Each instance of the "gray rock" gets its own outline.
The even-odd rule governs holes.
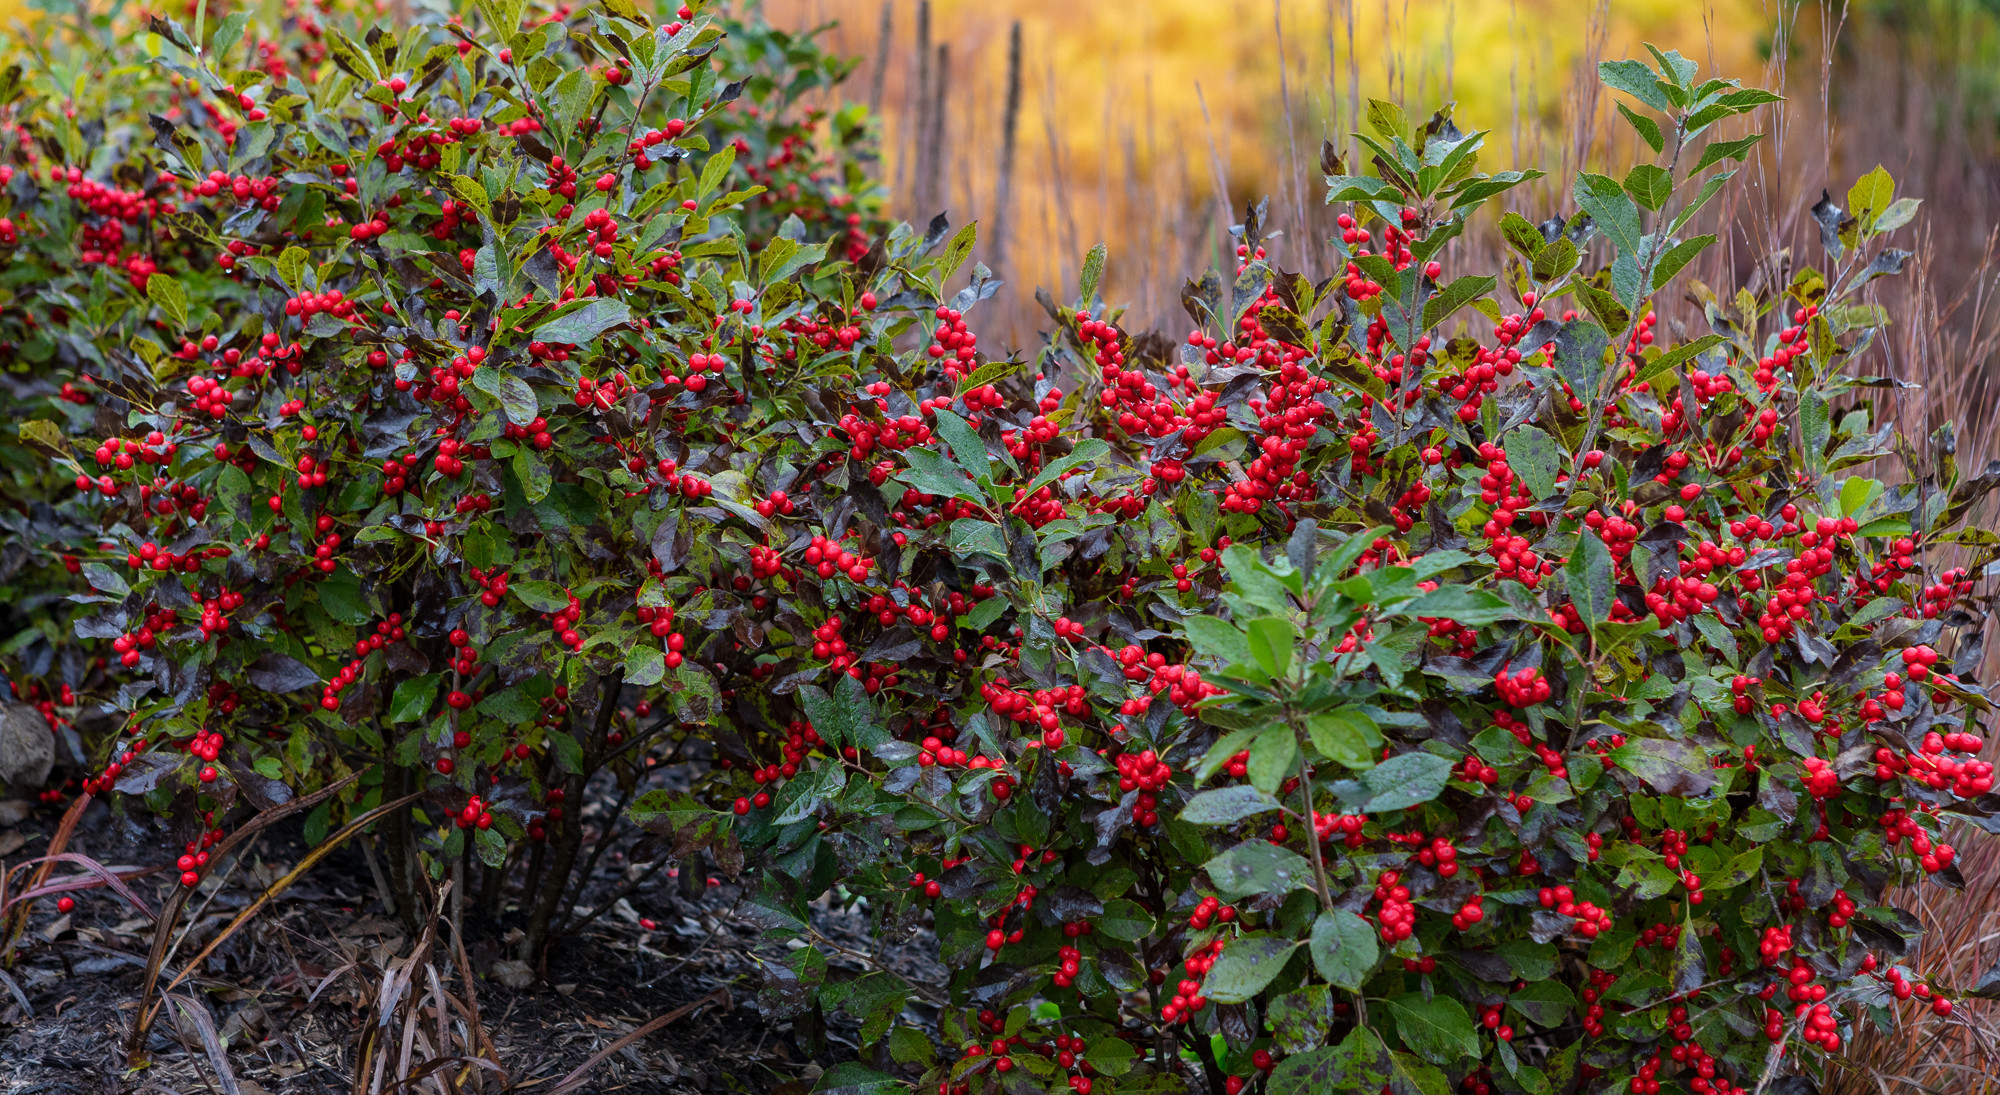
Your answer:
[[[21,788],[38,787],[46,780],[55,760],[54,739],[45,721],[36,709],[26,704],[8,703],[0,707],[0,784],[10,784]]]

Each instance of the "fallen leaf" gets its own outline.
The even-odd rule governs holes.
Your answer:
[[[529,966],[523,961],[516,959],[508,959],[495,962],[489,971],[491,976],[505,986],[515,989],[526,989],[533,981],[533,973]]]

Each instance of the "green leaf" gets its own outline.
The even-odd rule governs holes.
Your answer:
[[[982,482],[990,482],[992,478],[991,464],[985,443],[967,421],[949,409],[940,407],[935,410],[936,431],[949,445],[951,454],[957,465]]]
[[[1726,625],[1719,620],[1707,614],[1699,614],[1692,619],[1692,623],[1707,641],[1712,649],[1721,654],[1732,667],[1738,665],[1739,651],[1734,636]]]
[[[1352,770],[1359,771],[1373,767],[1383,743],[1383,737],[1374,723],[1366,714],[1352,710],[1340,710],[1311,715],[1307,721],[1307,732],[1313,747],[1323,756]]]
[[[1647,382],[1709,350],[1728,341],[1724,335],[1710,333],[1677,347],[1641,365],[1633,383]]]
[[[759,284],[767,286],[781,282],[800,270],[824,262],[828,245],[824,242],[808,245],[801,245],[780,235],[769,240],[758,264]]]
[[[1398,609],[1397,614],[1429,619],[1449,619],[1467,627],[1479,627],[1501,620],[1517,618],[1518,612],[1511,603],[1488,591],[1461,585],[1447,585],[1421,595]]]
[[[983,553],[1004,560],[1008,555],[1005,533],[996,523],[963,518],[953,522],[949,529],[948,542],[953,555],[964,556]],[[976,630],[982,630],[1001,615],[1008,606],[1007,598],[997,596],[981,601],[965,619],[966,624]]]
[[[1372,973],[1379,959],[1379,947],[1374,926],[1353,912],[1335,909],[1322,911],[1314,923],[1310,939],[1310,952],[1318,973],[1333,984],[1349,991],[1359,991]]]
[[[532,505],[540,502],[547,497],[553,486],[553,474],[547,461],[529,447],[524,446],[516,450],[511,462],[511,470],[516,481],[520,484],[523,499]]]
[[[1658,211],[1672,195],[1673,187],[1672,173],[1654,164],[1642,163],[1631,168],[1623,182],[1623,188],[1641,206],[1651,211]]]
[[[1203,983],[1204,994],[1211,1000],[1223,1004],[1241,1003],[1252,999],[1283,971],[1300,942],[1261,932],[1251,932],[1230,941],[1206,976]]]
[[[919,1068],[928,1068],[935,1060],[935,1050],[929,1036],[917,1028],[909,1025],[898,1025],[890,1031],[888,1038],[890,1056],[896,1063]],[[1100,1063],[1098,1071],[1105,1071]]]
[[[1879,165],[1870,172],[1860,177],[1851,187],[1847,194],[1847,206],[1850,213],[1859,220],[1866,231],[1872,224],[1874,217],[1888,208],[1894,199],[1895,182],[1883,166]]]
[[[1558,474],[1562,469],[1563,453],[1558,443],[1544,431],[1533,425],[1522,425],[1506,433],[1502,439],[1508,465],[1522,480],[1536,499],[1547,498],[1556,491]]]
[[[844,782],[844,770],[836,763],[828,762],[822,764],[809,775],[803,771],[786,785],[783,793],[797,791],[772,820],[775,825],[787,825],[813,815]]]
[[[854,1061],[844,1061],[829,1068],[820,1076],[810,1095],[902,1095],[909,1090],[909,1084]]]
[[[290,246],[284,250],[276,261],[276,270],[282,281],[290,288],[296,291],[304,289],[303,275],[304,269],[310,258],[309,252],[302,247]]]
[[[1573,190],[1574,199],[1594,220],[1598,228],[1622,251],[1636,254],[1640,246],[1641,231],[1638,209],[1618,181],[1599,174],[1584,172],[1578,175]]]
[[[448,179],[451,190],[458,198],[471,204],[484,213],[491,210],[491,200],[484,185],[477,179],[461,175],[454,175]]]
[[[390,716],[392,724],[397,723],[421,721],[432,707],[441,678],[441,674],[432,673],[404,680],[398,683],[394,691],[390,706]]]
[[[1562,1025],[1577,1005],[1577,1000],[1571,991],[1559,981],[1545,980],[1527,986],[1509,997],[1508,1004],[1539,1027],[1554,1028]]]
[[[82,573],[93,589],[119,597],[129,594],[131,590],[129,585],[123,576],[106,564],[95,562],[82,564]]]
[[[1242,441],[1245,436],[1241,431],[1231,427],[1222,427],[1214,430],[1194,446],[1193,455],[1200,456],[1214,451],[1232,443]]]
[[[1436,1064],[1449,1066],[1466,1057],[1476,1057],[1479,1053],[1479,1042],[1470,1016],[1459,1002],[1450,996],[1438,995],[1427,1000],[1421,993],[1413,992],[1389,999],[1386,1003],[1400,1038],[1414,1053]]]
[[[1524,217],[1511,211],[1503,215],[1500,226],[1503,236],[1511,246],[1532,262],[1548,244],[1538,229]]]
[[[1873,230],[1879,233],[1888,232],[1908,224],[1913,218],[1921,203],[1921,199],[1905,197],[1895,201],[1878,216],[1873,226]]]
[[[1579,398],[1585,401],[1587,407],[1596,402],[1605,369],[1605,352],[1609,346],[1609,334],[1597,324],[1580,317],[1561,324],[1555,339],[1557,354],[1555,368]]]
[[[966,225],[953,235],[935,264],[936,282],[941,288],[962,265],[971,252],[977,240],[977,221]]]
[[[1097,292],[1100,280],[1106,263],[1107,249],[1103,242],[1099,242],[1089,250],[1085,258],[1080,272],[1078,297],[1084,308],[1089,308]]]
[[[1384,1089],[1392,1080],[1393,1059],[1373,1032],[1365,1027],[1356,1027],[1336,1046],[1319,1048],[1286,1056],[1272,1071],[1266,1083],[1265,1095],[1371,1095]]]
[[[1553,943],[1535,943],[1525,938],[1519,938],[1500,943],[1495,950],[1506,962],[1516,977],[1529,981],[1541,981],[1553,976],[1557,966],[1557,950]]]
[[[530,425],[539,414],[539,406],[536,394],[526,381],[512,374],[499,374],[496,393],[511,425],[524,428]],[[480,368],[479,373],[494,371],[489,368]]]
[[[1380,813],[1409,807],[1433,800],[1444,790],[1453,766],[1450,760],[1432,753],[1413,751],[1393,757],[1377,765],[1362,776],[1361,781],[1371,794],[1364,807],[1368,813]]]
[[[265,755],[256,759],[252,766],[253,770],[270,780],[282,780],[284,775],[283,764],[277,756]]]
[[[553,582],[538,580],[510,581],[509,591],[530,608],[538,612],[549,613],[566,610],[570,602],[569,594],[563,587]]]
[[[187,328],[188,315],[187,294],[180,281],[166,274],[154,273],[147,276],[145,290],[148,297],[171,321],[176,331]]]
[[[1094,931],[1124,942],[1134,942],[1145,938],[1153,932],[1155,924],[1151,915],[1132,900],[1121,898],[1112,898],[1104,902],[1104,912],[1093,920]]]
[[[1197,767],[1195,778],[1196,785],[1206,782],[1225,766],[1235,754],[1245,749],[1263,730],[1259,727],[1245,727],[1232,730],[1218,738],[1210,747]]]
[[[1277,997],[1268,1004],[1267,1019],[1277,1045],[1287,1055],[1307,1052],[1317,1048],[1324,1042],[1334,1017],[1331,987],[1321,984],[1312,984]]]
[[[1531,264],[1531,274],[1535,281],[1545,284],[1551,282],[1573,270],[1579,261],[1579,255],[1576,245],[1566,234],[1542,249]]]
[[[1298,755],[1297,737],[1291,727],[1280,724],[1265,728],[1252,743],[1246,769],[1252,785],[1268,794],[1274,794],[1286,778],[1294,774]]]
[[[1624,865],[1612,884],[1635,901],[1646,901],[1663,896],[1673,889],[1679,877],[1658,860],[1646,859],[1633,859]]]
[[[66,452],[63,431],[54,422],[44,419],[31,419],[19,423],[16,429],[17,437],[24,443],[43,446],[59,453]],[[225,470],[235,470],[241,476],[241,471],[232,465],[227,465]]]
[[[1715,784],[1715,775],[1707,754],[1682,741],[1658,738],[1633,738],[1607,754],[1614,763],[1638,776],[1660,793],[1688,797],[1701,795]]]
[[[490,829],[473,829],[474,849],[481,862],[487,866],[496,869],[502,866],[505,861],[509,843],[500,832]]]
[[[1284,893],[1313,886],[1311,864],[1299,855],[1261,839],[1253,839],[1240,844],[1204,863],[1204,869],[1221,893],[1232,898],[1262,893]]]
[[[536,341],[578,345],[587,345],[608,329],[629,322],[631,318],[629,306],[622,301],[608,298],[593,298],[581,307],[565,313],[535,329],[532,336]]]
[[[1645,43],[1645,47],[1659,63],[1661,75],[1678,87],[1686,89],[1699,70],[1698,64],[1673,50],[1663,52],[1651,43]]]
[[[704,196],[714,192],[719,188],[733,166],[736,154],[736,149],[734,143],[726,143],[704,163],[699,183],[699,193]]]
[[[1672,113],[1674,105],[1654,71],[1641,61],[1628,60],[1599,62],[1598,71],[1600,80],[1609,87],[1630,94],[1645,104],[1663,113]]]
[[[1410,1054],[1400,1051],[1392,1055],[1387,1089],[1394,1095],[1454,1095],[1454,1088],[1443,1072]],[[1524,1065],[1514,1079],[1523,1084],[1525,1095],[1552,1095],[1547,1091],[1527,1087],[1527,1077],[1535,1070]],[[1508,1048],[1500,1051],[1503,1055],[1512,1054],[1511,1043],[1504,1043]]]
[[[1106,1036],[1089,1043],[1085,1055],[1096,1072],[1111,1076],[1121,1076],[1131,1071],[1137,1061],[1138,1051],[1125,1039],[1113,1036]]]
[[[1664,287],[1675,275],[1704,250],[1716,242],[1717,236],[1707,234],[1682,241],[1657,258],[1652,278],[1652,289],[1656,292]]]
[[[832,695],[815,685],[804,685],[798,691],[799,700],[812,726],[829,743],[871,749],[889,738],[879,726],[874,706],[861,683],[842,673],[836,681]]]
[[[1367,124],[1382,140],[1407,139],[1410,133],[1410,124],[1402,107],[1393,103],[1372,98],[1367,101],[1365,115]]]
[[[1387,180],[1366,176],[1329,175],[1325,177],[1329,187],[1328,195],[1325,199],[1326,203],[1379,200],[1399,200],[1401,195],[1395,185]]]
[[[1705,182],[1695,198],[1684,206],[1676,216],[1668,230],[1668,235],[1678,234],[1711,198],[1737,173],[1732,170],[1711,177]]]
[[[1204,825],[1228,825],[1249,817],[1279,809],[1282,804],[1271,795],[1251,785],[1235,785],[1200,792],[1189,800],[1181,815],[1182,821]]]
[[[1612,556],[1602,540],[1587,527],[1579,532],[1575,549],[1565,564],[1564,571],[1571,599],[1583,621],[1594,629],[1607,621],[1616,595]]]
[[[354,626],[366,625],[373,620],[374,614],[360,588],[359,580],[352,571],[343,566],[318,584],[319,599],[322,608],[337,621]]]
[[[1838,496],[1839,507],[1838,516],[1857,516],[1878,496],[1883,493],[1883,485],[1878,481],[1859,476],[1852,476],[1844,482]]]
[[[653,645],[641,642],[634,645],[628,650],[625,661],[626,669],[625,683],[638,686],[649,686],[659,683],[665,672],[664,657],[662,651]]]
[[[1825,398],[1816,390],[1807,390],[1800,394],[1798,409],[1801,438],[1801,458],[1812,483],[1825,473],[1827,465],[1826,449],[1830,432],[1830,416]]]
[[[1236,626],[1217,617],[1204,615],[1189,617],[1182,623],[1188,639],[1198,653],[1220,658],[1227,664],[1248,664],[1253,660],[1248,636]]]
[[[1656,154],[1661,153],[1664,148],[1664,137],[1658,124],[1652,119],[1633,111],[1622,102],[1618,102],[1616,106],[1620,113]]]
[[[1579,280],[1574,285],[1575,291],[1592,315],[1605,330],[1623,330],[1630,318],[1627,301],[1635,305],[1639,287],[1637,264],[1629,253],[1621,253],[1614,258],[1611,273],[1613,292],[1606,292],[1593,282]],[[1563,367],[1563,361],[1559,357],[1558,368]]]
[[[1742,88],[1724,95],[1719,101],[1741,114],[1757,106],[1785,102],[1785,96],[1759,88]]]
[[[1290,622],[1280,617],[1266,616],[1249,621],[1246,630],[1249,650],[1256,663],[1269,677],[1284,678],[1290,667],[1296,633]]]
[[[1754,846],[1746,851],[1736,855],[1720,870],[1715,872],[1703,881],[1704,889],[1719,890],[1747,883],[1759,877],[1764,854],[1763,846]]]
[[[1110,452],[1110,445],[1101,439],[1089,438],[1076,443],[1071,453],[1049,464],[1025,488],[1027,494],[1032,495],[1043,487],[1055,482],[1063,475],[1075,469],[1104,459]]]
[[[1726,159],[1741,162],[1745,157],[1750,149],[1763,139],[1763,134],[1753,134],[1742,139],[1731,141],[1712,141],[1707,145],[1689,173],[1690,177],[1703,171],[1707,168]]]
[[[965,625],[975,631],[982,631],[1000,617],[1010,605],[1005,597],[993,596],[977,604],[971,613],[963,618]],[[1003,542],[997,554],[1004,557],[1005,551]]]
[[[1435,328],[1464,305],[1488,294],[1499,284],[1496,276],[1461,276],[1445,286],[1425,304],[1423,324],[1426,329]]]
[[[249,13],[239,11],[231,13],[223,19],[210,39],[208,56],[219,72],[223,67],[222,58],[240,42],[251,20]]]
[[[913,446],[902,452],[909,466],[894,477],[898,480],[923,493],[939,497],[954,497],[976,502],[984,502],[972,481],[960,467],[943,454],[933,450]]]

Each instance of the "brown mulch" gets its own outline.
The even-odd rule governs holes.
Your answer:
[[[669,1095],[718,1092],[789,1095],[807,1090],[825,1066],[860,1055],[854,1023],[836,1014],[818,1039],[758,1013],[759,962],[783,956],[730,912],[740,893],[733,884],[710,885],[690,863],[686,880],[661,871],[564,942],[552,955],[544,981],[514,962],[504,926],[469,917],[464,927],[482,1027],[506,1075],[460,1063],[443,1069],[465,1092],[551,1091],[574,1069],[646,1022],[723,989],[727,995],[621,1048],[597,1065],[577,1091]],[[200,995],[241,1095],[353,1093],[357,1054],[386,970],[410,953],[414,944],[400,919],[382,915],[362,856],[348,848],[331,856],[217,951],[176,995]],[[42,902],[11,972],[33,1013],[0,984],[0,1094],[226,1093],[231,1078],[219,1075],[196,1019],[164,1008],[149,1037],[147,1068],[127,1070],[124,1049],[152,938],[152,924],[129,905],[101,889],[86,892],[68,916]],[[198,925],[182,961],[296,861],[304,845],[281,826],[247,849],[208,904],[191,903],[182,920]],[[173,851],[150,823],[94,804],[68,848],[115,865],[169,866]],[[44,850],[58,815],[43,807],[12,829],[0,828],[0,862],[17,863]],[[850,950],[877,954],[864,914],[817,907],[814,928]],[[644,871],[613,851],[584,890],[585,909]],[[922,938],[888,955],[898,973],[939,984],[942,970],[923,959]],[[132,883],[155,910],[177,883],[169,869]],[[465,997],[444,945],[431,956],[447,991]],[[444,1085],[427,1080],[416,1091],[441,1091]],[[388,1040],[404,1037],[398,1022]]]

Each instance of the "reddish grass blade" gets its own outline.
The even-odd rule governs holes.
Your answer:
[[[157,873],[161,868],[108,867],[89,857],[76,853],[66,852],[28,860],[16,865],[17,869],[44,862],[72,862],[84,867],[96,880],[82,875],[66,877],[22,892],[0,905],[0,915],[16,904],[55,894],[99,888],[108,886],[148,919],[155,919],[155,915],[143,899],[125,884],[124,879],[142,877]]]

